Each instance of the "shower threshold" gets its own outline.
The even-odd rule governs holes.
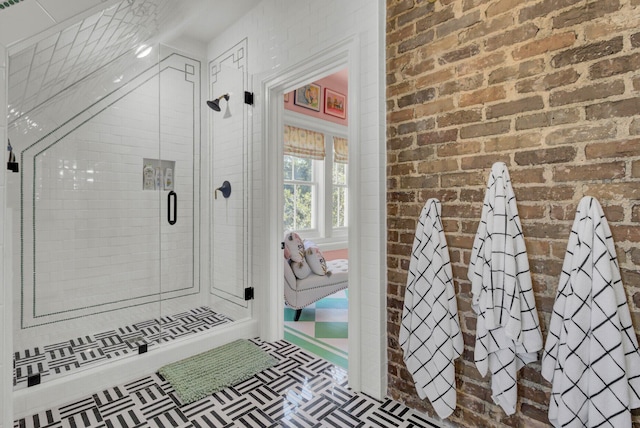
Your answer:
[[[14,352],[14,371],[13,376],[14,390],[27,388],[30,379],[38,379],[39,384],[89,367],[129,356],[165,343],[207,331],[217,326],[233,322],[231,318],[215,312],[209,307],[203,306],[176,314],[146,321],[91,335],[84,336],[57,343]]]

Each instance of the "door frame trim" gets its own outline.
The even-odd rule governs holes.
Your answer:
[[[350,197],[348,202],[349,214],[349,298],[348,325],[349,367],[348,372],[349,386],[356,391],[362,391],[362,375],[376,370],[371,361],[361,354],[361,330],[363,315],[360,250],[362,214],[360,207],[361,170],[360,153],[360,121],[359,110],[360,90],[360,73],[359,68],[360,42],[357,35],[353,35],[287,68],[260,79],[259,86],[263,100],[260,112],[263,143],[260,148],[260,157],[262,161],[262,179],[265,192],[262,202],[262,230],[266,285],[258,301],[257,314],[259,321],[261,337],[268,341],[281,340],[284,334],[283,312],[284,308],[284,274],[281,249],[279,245],[283,236],[282,217],[283,197],[281,189],[283,178],[283,145],[278,143],[283,140],[284,93],[348,67],[348,104],[349,170],[348,185]],[[375,396],[384,397],[385,379],[375,379],[376,390],[368,392]]]

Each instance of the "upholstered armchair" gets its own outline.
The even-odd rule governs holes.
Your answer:
[[[348,287],[348,260],[340,259],[326,262],[327,270],[331,274],[323,275],[311,274],[303,279],[299,279],[295,276],[291,266],[291,260],[284,259],[284,295],[286,303],[296,310],[295,321],[299,320],[303,308],[323,298]]]

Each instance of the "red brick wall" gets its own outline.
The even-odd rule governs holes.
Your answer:
[[[418,215],[426,199],[437,196],[443,205],[443,220],[452,259],[460,318],[467,348],[457,364],[458,408],[449,421],[464,427],[546,426],[549,384],[541,378],[538,362],[520,371],[518,412],[509,418],[490,400],[490,378],[481,378],[473,363],[476,317],[470,306],[470,288],[466,273],[490,167],[497,160],[508,164],[524,230],[538,307],[545,337],[569,234],[578,201],[585,195],[597,197],[603,206],[613,233],[635,327],[640,329],[640,71],[640,0],[437,0],[434,4],[423,0],[387,0],[387,155],[389,395],[434,416],[430,403],[417,397],[397,341],[410,251]],[[633,420],[640,427],[640,412]]]

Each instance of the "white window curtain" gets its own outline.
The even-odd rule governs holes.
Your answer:
[[[317,160],[324,160],[325,152],[325,147],[324,134],[317,132],[292,126],[284,125],[284,154],[305,158],[311,158]]]
[[[337,137],[333,137],[334,157],[333,161],[337,163],[348,164],[348,140],[344,138]]]

